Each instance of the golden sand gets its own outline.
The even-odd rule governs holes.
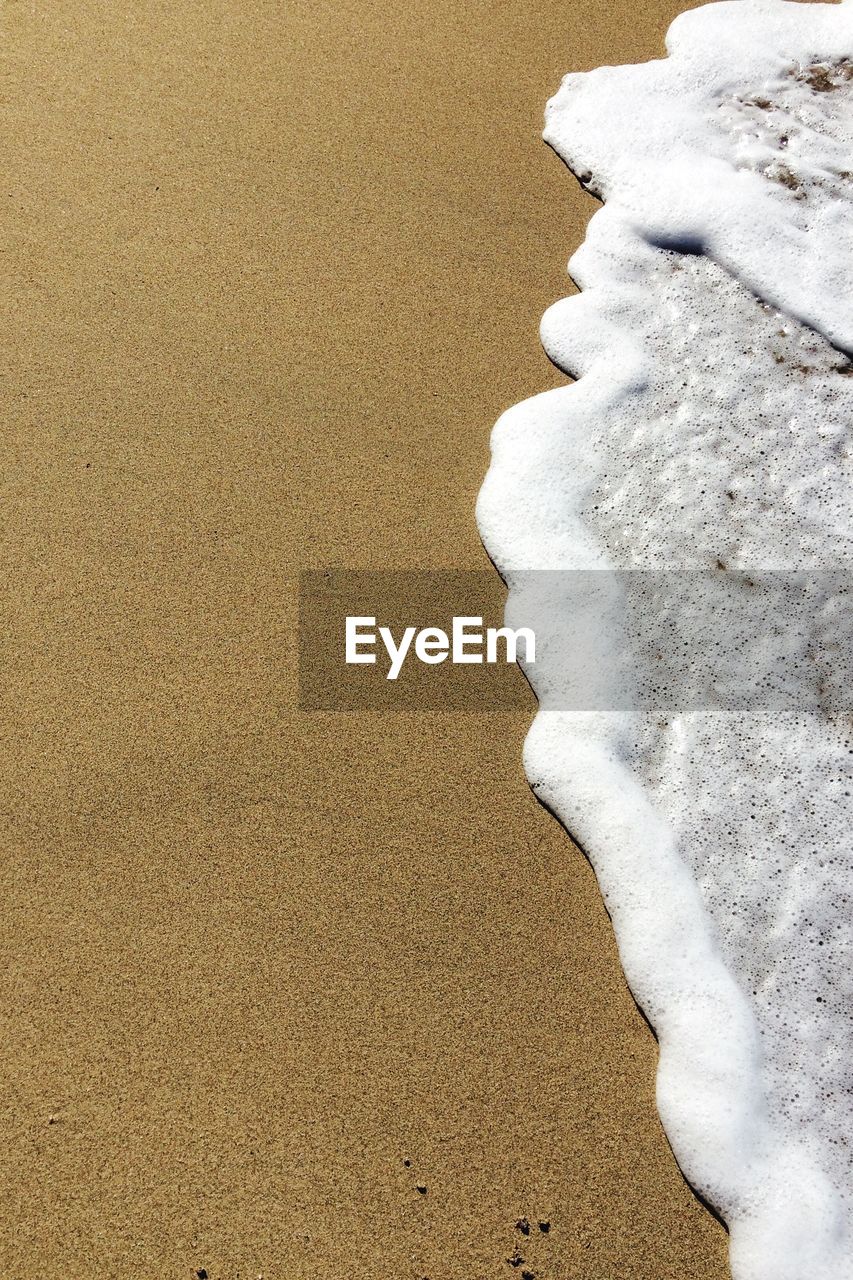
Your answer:
[[[726,1235],[682,1182],[654,1112],[655,1045],[627,990],[591,870],[526,788],[519,755],[533,708],[505,713],[301,713],[295,708],[295,596],[299,568],[486,567],[472,517],[493,421],[507,405],[560,381],[537,345],[539,315],[568,288],[563,266],[594,207],[539,139],[544,104],[566,70],[657,56],[678,3],[391,3],[269,4],[9,0],[5,26],[6,257],[14,284],[2,327],[9,361],[3,448],[3,1012],[0,1275],[20,1279],[130,1277],[295,1280],[495,1280],[531,1272],[539,1280],[725,1280]]]

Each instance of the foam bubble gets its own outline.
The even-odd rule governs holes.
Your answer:
[[[853,5],[799,5],[776,0],[736,0],[688,12],[672,25],[665,61],[569,76],[548,107],[546,138],[604,201],[569,269],[584,293],[552,306],[542,321],[543,342],[554,360],[580,380],[510,410],[495,427],[492,464],[477,506],[483,540],[511,587],[507,614],[521,618],[529,569],[847,569],[853,559]],[[626,976],[660,1037],[659,1109],[677,1157],[694,1186],[716,1206],[730,1227],[732,1268],[737,1280],[849,1280],[853,1275],[853,1101],[853,724],[841,713],[724,713],[702,708],[664,720],[643,713],[540,710],[525,747],[525,764],[535,792],[559,815],[592,860],[613,919]],[[561,646],[545,644],[530,677],[542,700],[560,683]]]

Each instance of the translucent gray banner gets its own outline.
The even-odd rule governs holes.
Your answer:
[[[816,711],[831,713],[853,710],[853,572],[837,570],[703,571],[699,570],[625,571],[521,571],[509,575],[509,595],[496,573],[318,571],[303,576],[300,642],[301,705],[306,709],[502,710],[531,705],[529,692],[511,665],[514,648],[542,706],[564,710],[639,711],[669,716],[701,708],[729,711]],[[460,618],[466,642],[457,647]]]

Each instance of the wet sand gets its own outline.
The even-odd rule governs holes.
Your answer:
[[[563,267],[595,205],[539,140],[544,104],[566,70],[656,56],[677,4],[466,5],[146,3],[132,9],[86,0],[65,11],[16,0],[6,13],[6,255],[14,284],[2,322],[8,359],[3,471],[3,1015],[0,1274],[11,1277],[208,1277],[212,1280],[490,1280],[529,1273],[546,1280],[725,1280],[726,1235],[682,1182],[654,1112],[655,1043],[624,985],[608,921],[587,863],[527,790],[519,758],[532,707],[513,713],[304,713],[296,708],[297,575],[302,568],[486,568],[472,517],[493,421],[506,406],[560,381],[537,345],[540,313],[569,288]]]

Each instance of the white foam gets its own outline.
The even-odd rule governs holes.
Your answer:
[[[511,587],[507,613],[517,626],[525,613],[529,569],[809,569],[853,566],[853,384],[846,356],[853,344],[853,61],[853,6],[737,0],[688,12],[669,31],[668,60],[568,77],[548,108],[546,138],[606,201],[569,268],[584,292],[546,312],[541,331],[550,356],[580,380],[509,410],[494,429],[492,465],[477,504],[482,538]],[[540,657],[529,675],[543,703],[524,750],[533,788],[576,836],[593,862],[612,916],[626,976],[661,1040],[658,1105],[674,1151],[689,1179],[728,1221],[736,1280],[849,1280],[853,1275],[853,884],[853,733],[848,715],[802,712],[733,714],[701,709],[667,720],[624,711],[578,713],[548,708],[548,693],[561,685],[565,651],[538,636]]]

